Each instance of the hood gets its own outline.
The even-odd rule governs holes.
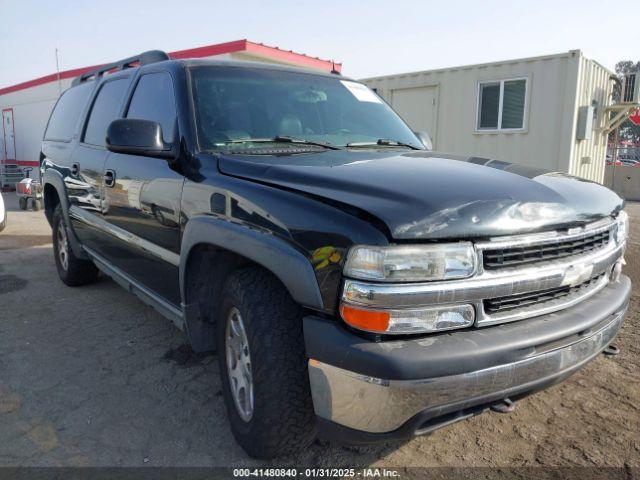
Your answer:
[[[223,155],[218,159],[221,173],[299,191],[358,208],[376,217],[386,224],[392,239],[443,239],[480,238],[576,226],[608,216],[622,208],[624,202],[615,193],[599,184],[566,175],[484,158],[455,156],[423,151],[403,153],[396,150],[369,151],[325,151],[300,155],[272,156]]]

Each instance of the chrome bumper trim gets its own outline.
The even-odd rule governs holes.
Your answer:
[[[560,346],[555,343],[550,347],[541,346],[542,353],[520,361],[457,375],[406,381],[388,380],[365,376],[311,359],[309,363],[309,374],[315,412],[320,417],[353,429],[374,433],[392,432],[419,413],[430,410],[442,413],[447,409],[451,412],[458,405],[464,404],[465,408],[473,405],[496,400],[527,391],[572,374],[603,350],[616,335],[624,320],[626,309],[621,311],[605,326],[586,337],[573,337]]]
[[[486,271],[475,277],[466,279],[441,282],[395,284],[384,284],[358,281],[350,279],[345,280],[342,298],[346,302],[371,308],[412,308],[441,304],[478,302],[487,299],[562,287],[569,285],[577,285],[597,275],[607,272],[623,255],[625,244],[616,245],[611,242],[606,248],[596,252],[526,268],[510,269],[495,271]]]

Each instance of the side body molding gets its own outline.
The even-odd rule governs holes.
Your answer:
[[[88,257],[81,245],[72,226],[69,214],[69,202],[62,174],[58,171],[52,168],[48,168],[44,172],[42,179],[43,186],[48,184],[56,189],[59,199],[67,231],[68,240],[74,254],[77,258],[87,259]],[[48,201],[46,194],[44,197],[45,207]]]
[[[210,215],[201,215],[189,219],[182,238],[180,258],[180,289],[185,330],[194,351],[205,351],[214,347],[209,343],[212,336],[212,325],[203,320],[197,304],[187,303],[186,287],[187,263],[192,249],[198,245],[208,245],[221,248],[247,258],[269,270],[283,283],[294,300],[301,305],[316,310],[323,310],[323,303],[319,287],[311,262],[299,250],[285,240],[258,229]]]

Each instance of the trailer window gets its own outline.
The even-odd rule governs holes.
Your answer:
[[[51,114],[45,134],[44,139],[48,141],[53,141],[70,142],[77,130],[78,123],[89,96],[92,90],[92,84],[84,84],[65,91],[58,100]]]
[[[497,81],[480,82],[478,88],[478,102],[477,131],[498,131],[521,130],[525,129],[525,123],[527,84],[527,79],[509,79]]]

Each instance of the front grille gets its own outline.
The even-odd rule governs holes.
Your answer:
[[[604,273],[594,277],[587,281],[574,286],[565,286],[557,288],[538,291],[484,300],[484,310],[486,314],[493,315],[518,309],[522,309],[530,306],[539,305],[571,295],[580,294],[599,283],[605,275]]]
[[[532,245],[483,250],[483,265],[486,270],[494,270],[504,268],[518,267],[524,265],[559,259],[575,255],[582,254],[605,247],[608,243],[610,238],[609,229],[599,232],[568,240]]]
[[[448,280],[439,282],[389,283],[369,282],[345,278],[342,296],[343,301],[374,310],[387,309],[417,309],[433,305],[470,304],[475,308],[476,317],[475,326],[480,328],[547,315],[577,306],[606,289],[611,278],[617,278],[627,242],[617,239],[617,221],[612,218],[604,218],[580,227],[528,234],[498,236],[474,243],[479,262],[478,272],[470,278]]]

